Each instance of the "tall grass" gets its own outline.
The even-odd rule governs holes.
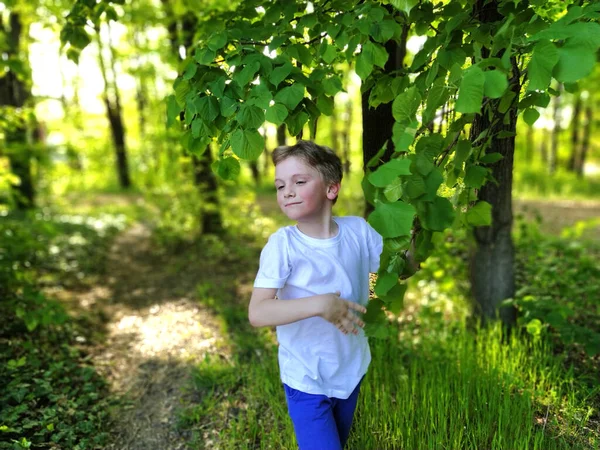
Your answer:
[[[506,336],[498,324],[473,330],[456,323],[445,324],[441,321],[429,324],[427,329],[410,323],[402,327],[408,338],[371,341],[373,360],[362,386],[355,422],[347,449],[532,449],[593,448],[599,443],[592,434],[586,438],[582,432],[591,412],[572,390],[573,378],[542,340],[520,335]],[[221,358],[206,359],[197,370],[196,390],[203,393],[201,402],[189,408],[183,418],[184,427],[196,429],[195,448],[249,449],[296,449],[292,425],[288,417],[282,387],[279,380],[275,347],[268,332],[257,333],[242,322],[246,312],[228,308],[222,320],[239,325],[234,332],[238,353],[246,356],[227,361]],[[566,411],[579,411],[579,416]]]

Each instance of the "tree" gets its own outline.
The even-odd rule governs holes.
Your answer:
[[[18,5],[13,5],[14,9],[10,9],[0,12],[0,40],[4,57],[0,63],[3,72],[0,76],[0,111],[4,117],[2,129],[6,146],[6,154],[10,163],[10,171],[19,178],[12,185],[15,206],[19,209],[29,209],[35,207],[35,189],[32,171],[32,162],[34,155],[32,144],[32,131],[35,121],[30,103],[31,96],[30,87],[30,74],[23,63],[26,59],[26,52],[21,43],[28,34],[28,24],[24,21]]]
[[[284,123],[292,136],[300,136],[307,125],[310,137],[315,135],[319,116],[332,114],[333,96],[344,88],[335,62],[350,61],[362,80],[371,107],[391,108],[393,122],[391,136],[366,163],[365,196],[375,207],[368,220],[386,240],[375,290],[379,300],[371,302],[368,315],[370,335],[385,335],[387,328],[377,325],[381,305],[396,311],[401,305],[406,285],[398,279],[408,276],[405,252],[413,240],[418,261],[425,260],[433,248],[436,234],[452,226],[474,226],[490,247],[499,234],[509,237],[511,217],[504,208],[511,188],[514,121],[521,111],[533,124],[538,108],[545,108],[556,91],[550,89],[550,82],[573,83],[593,70],[600,45],[599,5],[587,0],[572,6],[556,21],[568,4],[563,2],[465,1],[357,1],[325,0],[310,2],[245,1],[236,10],[209,17],[213,32],[202,26],[196,49],[188,55],[181,75],[174,83],[174,93],[168,100],[168,119],[171,124],[183,117],[191,129],[190,149],[214,141],[219,147],[215,170],[223,178],[233,178],[239,171],[239,159],[256,160],[264,148],[264,138],[257,130],[266,120],[278,126]],[[403,67],[396,65],[389,70],[390,50],[399,46],[408,23],[408,33],[426,38],[421,50]],[[495,314],[499,299],[475,288],[478,303],[485,314]],[[510,265],[510,252],[497,252],[483,270]],[[494,212],[490,201],[495,189],[485,183],[497,183],[501,201]],[[444,127],[436,133],[434,125],[445,108]],[[385,151],[393,151],[386,163]]]

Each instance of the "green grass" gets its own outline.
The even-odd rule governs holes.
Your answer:
[[[597,392],[581,381],[563,355],[557,352],[545,335],[534,337],[521,330],[507,337],[498,325],[472,329],[459,301],[451,296],[452,289],[464,289],[460,281],[444,293],[430,288],[429,299],[417,299],[427,306],[407,307],[409,314],[389,326],[397,327],[397,339],[371,341],[373,360],[362,388],[354,426],[347,449],[537,449],[598,448],[600,436],[593,422],[597,413],[594,399]],[[199,296],[221,318],[223,331],[233,352],[232,358],[215,356],[205,359],[195,372],[193,391],[195,400],[188,405],[182,414],[181,427],[193,431],[192,449],[295,449],[296,445],[278,372],[275,340],[272,330],[252,328],[247,322],[245,302],[233,293],[224,293],[220,286],[204,285],[199,287]],[[439,311],[441,299],[454,305],[454,315]],[[443,276],[436,285],[442,290]]]

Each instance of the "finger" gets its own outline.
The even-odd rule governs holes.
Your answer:
[[[359,312],[364,313],[366,313],[366,308],[363,306],[357,303],[351,302],[348,301],[347,304],[348,309],[352,309]]]
[[[350,318],[355,325],[360,327],[363,328],[364,326],[365,325],[363,320],[362,320],[352,312],[349,312]]]

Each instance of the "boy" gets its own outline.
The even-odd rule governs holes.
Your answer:
[[[260,264],[249,306],[249,320],[253,326],[277,326],[280,372],[291,417],[300,449],[342,449],[349,435],[361,381],[367,370],[371,357],[367,339],[362,328],[364,324],[359,315],[365,312],[369,291],[369,272],[377,272],[383,239],[361,217],[333,217],[332,208],[337,198],[342,177],[341,161],[332,150],[309,141],[299,141],[296,145],[277,147],[272,156],[275,167],[275,183],[278,204],[285,215],[298,223],[280,229],[272,235],[261,253]]]

